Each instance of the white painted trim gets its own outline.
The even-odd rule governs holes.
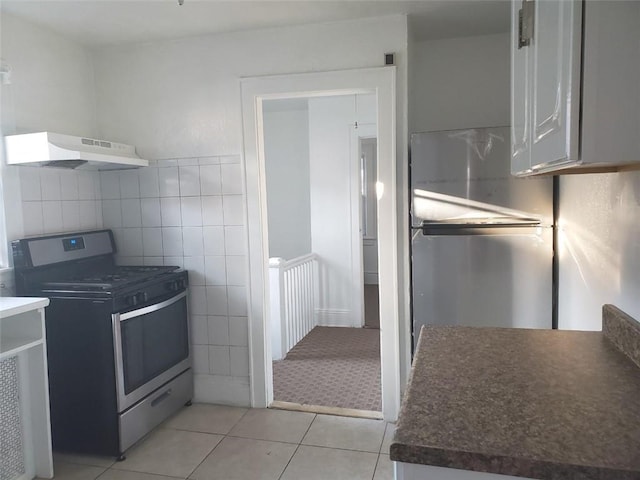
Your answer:
[[[266,331],[266,314],[269,310],[268,286],[266,281],[268,264],[268,243],[262,114],[262,101],[268,99],[342,95],[377,92],[378,158],[378,180],[384,187],[378,198],[379,277],[381,290],[386,294],[380,296],[382,385],[383,413],[385,420],[396,421],[400,405],[399,324],[398,232],[396,162],[396,67],[380,67],[363,69],[247,78],[241,80],[244,150],[243,170],[247,200],[247,224],[249,274],[248,279],[251,404],[255,407],[267,407],[273,399],[273,388],[270,338]]]
[[[321,326],[342,327],[360,328],[362,326],[358,318],[354,315],[352,311],[345,309],[316,309],[315,312],[316,324]]]
[[[361,158],[360,139],[376,137],[377,131],[375,124],[363,124],[351,127],[351,152],[350,156],[351,162],[351,195],[352,257],[352,287],[355,294],[353,304],[355,308],[352,319],[344,324],[361,327],[365,326],[364,286],[363,234],[361,229],[362,221],[362,213],[361,191],[362,190],[360,156]]]

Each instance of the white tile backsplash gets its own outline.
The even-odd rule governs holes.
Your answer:
[[[160,256],[154,256],[150,257],[144,256],[143,259],[144,263],[143,264],[147,266],[160,266],[164,265],[164,257]]]
[[[161,215],[160,198],[144,198],[140,200],[141,206],[141,216],[142,226],[147,227],[157,227],[162,225],[161,220]]]
[[[206,285],[213,285],[222,286],[226,285],[226,277],[225,256],[205,256],[205,281]]]
[[[193,361],[193,365],[194,373],[209,373],[209,346],[205,345],[193,345],[192,348]]]
[[[160,196],[159,183],[158,168],[152,167],[138,169],[138,173],[140,190],[140,198],[151,198]]]
[[[225,255],[225,245],[224,226],[205,226],[203,229],[204,251],[204,255]]]
[[[207,307],[208,315],[225,316],[228,314],[227,305],[227,288],[224,286],[206,286]]]
[[[121,201],[122,215],[122,223],[123,227],[140,227],[142,224],[141,207],[141,203],[139,199],[124,199]]]
[[[142,257],[144,249],[143,244],[142,228],[128,228],[118,229],[114,231],[116,234],[116,244],[120,255],[127,256],[138,256]]]
[[[157,227],[151,228],[142,228],[143,244],[143,256],[163,256],[163,251],[162,232],[161,228]]]
[[[182,231],[183,233],[183,247],[185,256],[201,256],[204,254],[203,247],[203,227],[183,227]]]
[[[202,286],[198,286],[190,285],[189,292],[190,309],[190,313],[196,315],[207,315],[207,302],[206,289]]]
[[[246,288],[241,286],[227,286],[228,298],[228,314],[231,316],[247,316],[247,307]]]
[[[224,225],[223,206],[222,196],[202,196],[202,211],[203,225]]]
[[[80,229],[80,224],[79,201],[76,200],[70,201],[63,200],[62,203],[63,231],[76,231]]]
[[[237,164],[225,164],[221,165],[222,193],[225,194],[243,194],[243,183],[240,163]]]
[[[249,356],[247,347],[231,346],[230,349],[230,374],[233,376],[249,376]]]
[[[119,172],[119,180],[120,186],[121,198],[124,199],[140,198],[140,188],[137,170],[124,170]]]
[[[199,165],[219,165],[220,163],[220,157],[214,156],[210,157],[200,157],[198,160]]]
[[[40,170],[40,176],[42,196],[42,201],[50,201],[61,200],[61,183],[60,174],[58,170],[51,168],[44,168]]]
[[[209,345],[208,324],[208,317],[205,315],[191,315],[190,320],[190,331],[192,344],[197,345]]]
[[[182,225],[187,226],[203,226],[202,215],[202,205],[200,197],[187,197],[185,198],[181,198],[181,205]]]
[[[238,155],[225,155],[227,156],[223,156],[219,157],[221,165],[222,164],[239,164],[240,162],[240,156]]]
[[[184,268],[184,258],[186,257],[180,256],[165,256],[164,259],[164,265],[167,266],[176,266],[180,268]]]
[[[80,200],[79,203],[79,215],[80,229],[85,230],[89,230],[98,228],[98,220],[96,214],[96,206],[98,202],[94,200]]]
[[[219,195],[222,193],[221,180],[221,169],[220,165],[200,165],[200,183],[202,195]]]
[[[122,211],[121,200],[117,199],[102,200],[102,204],[103,220],[105,227],[110,228],[118,228],[122,227]]]
[[[121,199],[119,177],[119,171],[106,171],[100,173],[100,180],[102,199]]]
[[[198,378],[215,379],[215,384],[233,384],[236,391],[248,391],[249,360],[246,281],[247,277],[245,218],[245,202],[240,155],[152,161],[149,168],[117,172],[102,172],[97,175],[99,188],[94,190],[95,197],[105,199],[97,202],[105,228],[115,228],[116,241],[121,250],[119,261],[129,262],[138,261],[146,265],[179,265],[189,271],[189,309],[194,368]],[[90,194],[89,177],[78,177],[79,199]]]
[[[178,167],[177,166],[163,167],[158,168],[159,193],[161,197],[176,197],[180,195]]]
[[[165,256],[182,256],[183,254],[182,229],[179,227],[162,227],[163,252]]]
[[[45,233],[57,233],[63,231],[62,202],[60,201],[42,201],[43,221],[43,228]]]
[[[226,225],[244,225],[244,197],[241,195],[223,195],[223,201],[224,223]]]
[[[230,361],[230,346],[210,346],[209,351],[210,373],[217,375],[230,375],[231,370]]]
[[[181,205],[180,198],[176,197],[170,197],[168,198],[161,198],[160,204],[161,212],[161,216],[162,226],[182,226]]]
[[[196,160],[196,164],[191,166],[179,166],[179,174],[180,196],[183,197],[199,197],[201,193],[200,190],[200,172]]]
[[[60,177],[61,183],[61,200],[79,200],[79,185],[78,176],[76,172],[63,170]]]
[[[246,244],[247,240],[245,236],[245,229],[241,226],[224,226],[225,236],[225,251],[226,255],[246,255]]]
[[[82,200],[94,200],[98,197],[96,190],[96,183],[94,177],[99,180],[99,172],[86,172],[78,172],[78,177],[79,199]]]
[[[246,281],[245,277],[246,275],[246,256],[226,256],[226,284],[233,286],[244,286]]]
[[[42,202],[38,201],[22,203],[23,221],[24,232],[25,236],[39,235],[44,233],[43,208]]]
[[[23,202],[30,201],[38,201],[42,200],[42,196],[39,169],[34,167],[21,167],[19,173],[21,188],[22,200]]]
[[[230,341],[229,322],[227,316],[208,316],[209,340],[211,345],[230,345]]]
[[[229,344],[236,346],[248,346],[248,321],[247,317],[229,317]]]
[[[189,280],[189,284],[196,286],[201,286],[205,285],[205,274],[204,276],[205,269],[204,256],[184,256],[184,268],[188,270]]]

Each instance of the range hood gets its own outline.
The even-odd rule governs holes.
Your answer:
[[[116,170],[136,168],[148,166],[148,161],[138,157],[133,146],[103,140],[65,135],[48,132],[35,133],[5,136],[5,143],[7,163],[11,165],[21,165],[54,167],[83,170]]]

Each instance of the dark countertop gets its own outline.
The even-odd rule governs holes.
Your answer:
[[[390,451],[392,460],[397,461],[549,480],[595,479],[640,480],[640,368],[630,359],[639,360],[640,326],[615,307],[605,306],[605,335],[600,332],[459,327],[423,327],[395,435]]]

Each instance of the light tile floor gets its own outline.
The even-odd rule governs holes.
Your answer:
[[[182,409],[126,453],[127,459],[121,463],[109,458],[60,454],[54,454],[55,480],[167,480],[171,478],[204,480],[393,480],[393,469],[388,453],[395,426],[381,421],[266,409],[250,409],[200,404]]]

